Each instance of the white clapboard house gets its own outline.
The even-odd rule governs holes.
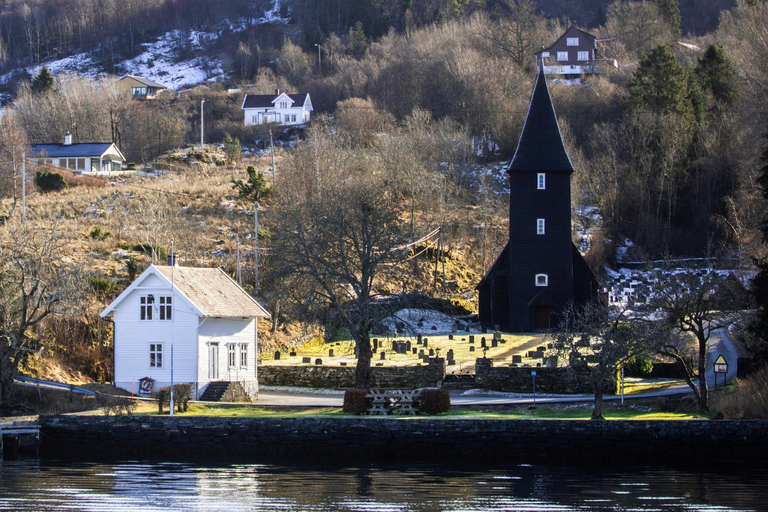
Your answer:
[[[100,314],[102,318],[111,317],[114,323],[114,381],[116,386],[136,394],[149,394],[149,385],[140,393],[140,383],[151,383],[152,389],[170,385],[173,370],[173,383],[188,383],[192,385],[195,398],[199,398],[212,382],[239,383],[253,399],[258,394],[257,353],[257,320],[270,316],[261,306],[221,269],[151,265]]]
[[[277,90],[274,95],[264,95],[246,94],[243,101],[242,108],[244,112],[244,126],[272,123],[283,125],[299,125],[309,122],[310,114],[313,109],[309,93],[289,94]]]

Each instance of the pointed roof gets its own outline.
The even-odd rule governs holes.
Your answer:
[[[541,62],[526,118],[516,151],[508,170],[509,173],[520,171],[548,172],[556,171],[573,172],[574,170],[563,143],[556,116],[549,92]]]

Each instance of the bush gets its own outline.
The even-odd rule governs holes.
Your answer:
[[[129,243],[121,242],[116,245],[121,249],[134,251],[142,253],[151,254],[153,250],[158,258],[163,259],[167,258],[167,253],[166,249],[160,246],[154,245],[147,242],[131,244],[133,243]]]
[[[96,294],[101,295],[106,294],[112,291],[115,287],[115,282],[111,279],[107,277],[97,276],[90,276],[90,287]]]
[[[106,398],[102,397],[100,399],[102,403],[102,410],[104,415],[107,416],[114,413],[116,415],[131,415],[137,408],[137,401],[125,397],[107,396]]]
[[[38,171],[35,175],[34,182],[37,188],[41,193],[45,193],[55,191],[59,191],[68,188],[68,184],[60,173],[54,172],[42,172]]]
[[[735,389],[726,391],[721,394],[712,396],[713,408],[727,418],[741,419],[768,419],[768,367],[764,367],[748,378],[738,380]]]
[[[650,357],[642,356],[634,356],[627,361],[624,366],[626,376],[639,377],[650,376],[653,370],[653,362]]]
[[[366,413],[371,406],[371,399],[367,397],[369,390],[350,389],[345,391],[343,403],[343,412],[346,413],[360,415]]]
[[[138,263],[135,258],[131,257],[126,263],[126,271],[128,275],[130,281],[134,281],[138,273]]]
[[[112,234],[108,231],[103,230],[100,226],[95,226],[89,233],[90,238],[97,240],[104,240]]]
[[[450,398],[448,390],[442,389],[423,389],[420,394],[420,412],[427,415],[434,415],[446,412],[450,409]]]
[[[186,412],[188,409],[188,403],[192,398],[192,385],[187,383],[182,383],[173,385],[174,397],[174,405],[177,412]],[[163,414],[165,404],[170,405],[170,386],[166,386],[158,389],[155,393],[155,397],[158,401],[158,414]]]

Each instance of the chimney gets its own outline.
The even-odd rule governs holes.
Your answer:
[[[177,263],[177,256],[176,254],[172,254],[167,257],[168,266],[178,266]]]
[[[281,92],[279,88],[277,89],[275,89],[275,95],[278,96],[279,96]]]
[[[64,138],[64,145],[67,146],[72,144],[72,137],[70,132],[68,131],[67,131]]]

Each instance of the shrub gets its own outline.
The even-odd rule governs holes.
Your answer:
[[[111,292],[114,289],[115,285],[114,281],[107,277],[97,276],[90,276],[90,287],[96,294],[101,295]]]
[[[345,391],[343,403],[343,412],[358,415],[365,414],[371,406],[371,399],[367,397],[370,390],[350,389]]]
[[[148,242],[138,243],[133,244],[131,243],[121,242],[116,245],[121,249],[134,251],[142,253],[150,254],[154,251],[157,257],[161,259],[167,258],[167,253],[166,249],[160,246],[154,245]]]
[[[174,405],[177,412],[186,412],[188,408],[188,403],[192,398],[192,388],[191,384],[185,383],[181,383],[173,385],[174,397]],[[166,386],[158,389],[155,393],[155,397],[158,401],[158,413],[163,414],[165,404],[170,404],[170,386]]]
[[[35,175],[34,182],[37,188],[41,193],[45,193],[55,191],[59,191],[68,188],[68,185],[61,174],[56,172],[42,172],[38,171]]]
[[[134,281],[138,272],[138,264],[135,258],[131,257],[126,263],[126,271],[128,275],[130,281]]]
[[[768,367],[764,367],[748,378],[738,380],[735,389],[726,391],[719,395],[713,395],[713,409],[717,410],[726,418],[768,419]]]
[[[163,414],[164,409],[164,405],[169,403],[170,397],[170,387],[166,386],[165,387],[159,388],[155,391],[154,395],[158,402],[158,414]]]
[[[108,231],[103,230],[100,226],[95,226],[89,233],[90,238],[97,240],[104,240],[112,234]]]
[[[420,412],[429,415],[434,415],[446,412],[450,409],[450,398],[448,390],[442,389],[423,389],[420,394]]]
[[[116,415],[131,415],[137,407],[137,402],[126,397],[108,396],[106,398],[102,397],[100,399],[102,403],[102,410],[104,415],[107,416],[114,413]]]
[[[634,356],[627,361],[624,366],[625,370],[625,375],[629,376],[638,377],[649,376],[653,370],[653,362],[650,357],[642,356]]]

